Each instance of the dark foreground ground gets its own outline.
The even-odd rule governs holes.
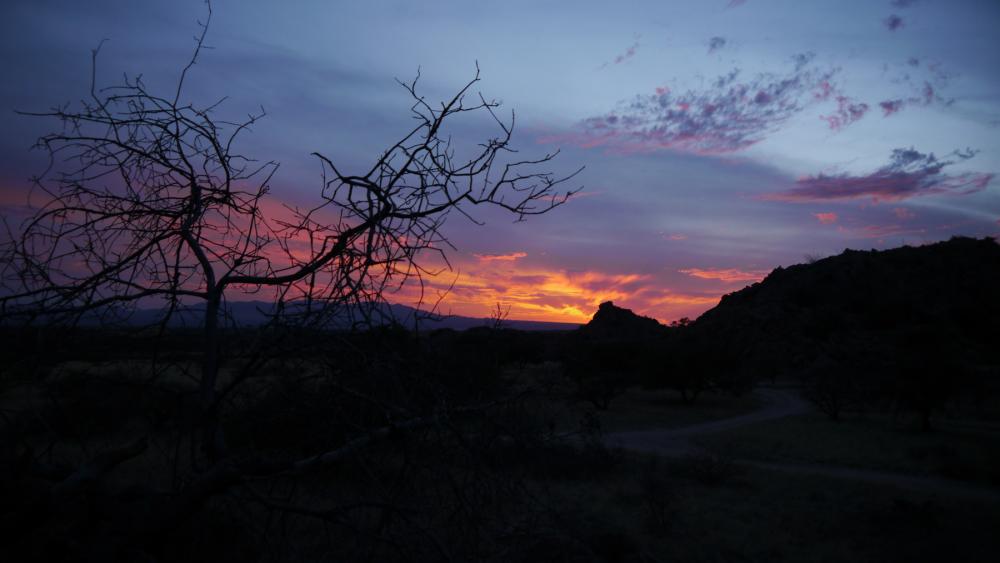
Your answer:
[[[37,463],[34,474],[16,465],[28,450],[15,448],[5,462],[4,529],[14,560],[297,561],[994,561],[1000,550],[1000,489],[997,485],[1000,435],[993,423],[944,418],[930,434],[877,413],[852,413],[833,423],[802,400],[793,386],[763,387],[743,396],[709,393],[688,405],[674,391],[631,389],[617,397],[606,412],[573,398],[554,364],[509,368],[499,377],[526,398],[473,419],[459,417],[369,443],[336,463],[307,473],[246,477],[215,492],[176,522],[156,524],[158,499],[181,497],[208,468],[193,468],[177,422],[171,422],[179,395],[150,393],[137,365],[81,361],[62,365],[41,381],[7,386],[3,396],[6,431],[26,446]],[[351,402],[320,384],[274,386],[257,381],[257,395],[247,395],[230,427],[231,446],[243,457],[262,450],[276,457],[301,457],[321,446],[320,435],[344,425]],[[61,493],[79,465],[128,443],[142,433],[153,445],[72,494]],[[159,389],[185,389],[182,370],[159,378]],[[152,526],[139,540],[122,538],[145,524]]]

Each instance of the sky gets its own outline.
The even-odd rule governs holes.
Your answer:
[[[364,170],[412,126],[408,93],[395,82],[420,76],[420,90],[428,99],[445,100],[481,70],[477,91],[517,113],[513,143],[526,158],[560,150],[548,169],[560,175],[585,167],[565,188],[584,188],[562,207],[521,223],[494,209],[471,210],[480,225],[455,214],[445,226],[451,268],[428,280],[425,294],[453,315],[486,316],[501,302],[515,319],[585,322],[606,299],[665,322],[698,315],[718,303],[720,296],[760,280],[774,268],[854,250],[915,245],[961,236],[1000,236],[1000,33],[1000,4],[994,0],[733,0],[610,2],[355,2],[215,0],[206,50],[191,73],[185,94],[202,103],[228,97],[219,111],[238,119],[263,107],[267,115],[242,142],[242,153],[282,163],[271,184],[271,198],[294,205],[314,201],[321,187],[320,168],[310,152],[320,151],[347,169]],[[54,125],[15,111],[42,111],[81,99],[89,92],[91,50],[103,40],[95,76],[101,85],[141,73],[150,89],[171,89],[187,61],[206,10],[202,1],[13,1],[4,2],[0,96],[0,211],[12,218],[25,204],[29,178],[45,167],[43,155],[28,148]],[[455,128],[455,142],[473,145],[496,132],[474,119]],[[413,305],[416,291],[406,288],[389,299]]]

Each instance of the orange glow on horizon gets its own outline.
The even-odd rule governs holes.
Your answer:
[[[584,324],[589,321],[602,302],[613,301],[618,305],[666,323],[684,317],[695,318],[718,303],[724,291],[711,286],[704,291],[665,287],[661,281],[648,274],[559,269],[538,263],[539,258],[522,251],[512,251],[503,253],[450,256],[454,270],[442,264],[430,268],[433,258],[419,263],[434,273],[421,270],[423,288],[415,276],[408,277],[400,288],[386,290],[384,296],[389,302],[429,309],[434,308],[435,312],[475,318],[489,318],[498,303],[510,307],[508,319],[515,320]],[[273,240],[260,250],[260,256],[280,272],[291,270],[314,257],[323,245],[324,232],[311,242],[307,233],[300,232],[282,241],[284,248]],[[284,221],[295,222],[295,206],[290,207],[275,199],[263,198],[260,202],[261,215],[273,227]],[[735,270],[683,270],[696,278],[724,281],[756,280],[762,277]],[[272,298],[268,288],[235,285],[229,298],[235,301]],[[13,196],[7,191],[1,204],[6,205],[8,215],[26,201],[26,191]],[[220,248],[230,248],[239,230],[235,234],[221,236],[211,244]],[[321,221],[331,219],[324,210],[315,217]],[[301,297],[303,290],[288,293],[288,298]],[[670,240],[685,240],[687,235],[673,234]],[[398,283],[406,274],[399,272],[392,276]]]
[[[538,265],[523,265],[514,261],[480,261],[461,265],[454,271],[446,271],[434,276],[425,277],[422,298],[417,284],[405,284],[402,289],[387,297],[390,301],[427,308],[437,304],[437,312],[477,318],[488,317],[498,303],[510,306],[509,319],[516,320],[573,323],[583,324],[589,321],[602,301],[612,301],[637,313],[665,322],[683,317],[694,318],[719,302],[722,292],[700,293],[676,291],[663,287],[649,275],[635,274],[613,274],[594,271],[575,271],[547,269]]]

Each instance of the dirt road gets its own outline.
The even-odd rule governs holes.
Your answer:
[[[762,399],[762,404],[759,409],[745,415],[712,421],[679,428],[618,432],[605,434],[605,441],[610,445],[632,450],[653,452],[669,456],[682,456],[695,452],[698,448],[691,443],[691,438],[703,435],[732,429],[754,423],[809,412],[809,405],[795,393],[788,390],[759,388],[753,393]]]
[[[749,414],[678,428],[608,433],[604,438],[608,445],[629,450],[646,452],[671,457],[683,457],[704,451],[693,443],[692,438],[760,422],[810,412],[810,405],[792,390],[760,388],[753,392],[763,399],[761,407]],[[937,494],[1000,503],[1000,489],[988,488],[940,478],[826,464],[774,462],[737,459],[738,464],[770,470],[802,474],[809,474],[860,481]]]

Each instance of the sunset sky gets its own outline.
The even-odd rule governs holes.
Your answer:
[[[475,210],[484,227],[455,214],[446,226],[453,269],[428,282],[431,296],[450,288],[442,309],[461,315],[486,316],[497,301],[511,306],[510,318],[584,323],[605,299],[664,321],[697,316],[725,294],[761,279],[772,269],[843,251],[933,242],[957,235],[1000,236],[1000,101],[1000,4],[994,0],[736,0],[601,2],[355,2],[215,0],[207,50],[190,77],[189,97],[202,103],[228,95],[221,113],[239,119],[262,105],[268,115],[243,142],[242,153],[282,162],[271,192],[281,202],[308,204],[322,185],[312,150],[323,152],[347,169],[363,169],[411,127],[409,96],[394,80],[411,80],[420,68],[422,92],[432,100],[447,98],[482,69],[478,91],[516,111],[515,145],[525,157],[562,149],[549,168],[559,174],[586,167],[568,187],[584,191],[554,212],[519,223],[492,209]],[[188,57],[205,10],[202,1],[13,1],[4,2],[0,96],[0,205],[9,218],[24,204],[28,178],[44,168],[43,155],[27,149],[54,124],[17,115],[13,110],[42,111],[84,97],[90,85],[90,50],[104,38],[97,75],[103,85],[140,72],[151,89],[171,88]],[[475,143],[495,133],[485,121],[470,120],[453,130],[457,143]],[[412,291],[389,298],[412,305]]]

